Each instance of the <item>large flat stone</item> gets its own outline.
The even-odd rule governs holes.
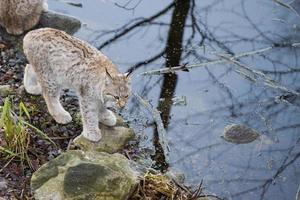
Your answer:
[[[87,139],[81,135],[74,139],[74,143],[75,145],[81,147],[79,148],[85,151],[94,151],[103,152],[114,153],[119,151],[123,149],[128,142],[128,141],[133,139],[135,135],[132,129],[120,126],[115,127],[111,128],[103,126],[101,126],[101,130],[102,136],[101,140],[98,142],[92,142]]]
[[[99,125],[101,130],[102,136],[101,140],[98,142],[94,142],[90,141],[83,136],[81,135],[74,139],[74,144],[84,151],[94,151],[111,153],[115,153],[123,149],[129,141],[134,139],[135,135],[134,131],[130,128],[128,126],[120,116],[116,115],[117,119],[117,123],[116,126],[112,127],[108,127],[104,125],[100,124]]]
[[[65,153],[43,165],[40,169],[33,174],[31,181],[31,186],[35,199],[40,200],[73,200],[77,199],[98,200],[126,200],[132,192],[135,187],[138,183],[138,172],[133,168],[134,164],[130,161],[120,154],[110,154],[102,152],[85,152],[77,150],[73,150]]]

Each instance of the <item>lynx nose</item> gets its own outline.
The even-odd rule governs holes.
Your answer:
[[[121,109],[122,108],[126,105],[126,102],[121,100],[118,101],[118,105]]]

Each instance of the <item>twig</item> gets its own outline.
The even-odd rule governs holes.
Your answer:
[[[129,5],[132,1],[133,0],[130,0],[123,5],[116,3],[114,4],[118,7],[129,11],[134,10],[135,10],[136,7],[140,4],[142,0],[140,0],[133,6],[132,7],[128,7]]]
[[[184,65],[176,66],[175,66],[171,68],[164,68],[147,71],[140,74],[141,75],[158,75],[168,73],[175,73],[176,71],[189,70],[194,68],[203,67],[224,63],[227,61],[223,59],[216,59],[211,61],[203,63],[199,63],[183,66]],[[269,47],[264,48],[256,50],[241,53],[239,54],[228,58],[233,59],[235,60],[243,57],[247,57],[260,54],[273,50],[274,48],[283,47],[293,47],[295,48],[300,46],[300,44],[298,41],[297,43],[289,44],[275,44]]]
[[[73,142],[73,139],[72,139],[70,140],[69,140],[67,148],[67,150],[70,150]]]
[[[150,58],[147,59],[143,61],[137,63],[133,66],[126,71],[128,72],[136,70],[141,67],[145,65],[147,65],[157,60],[162,57],[165,53],[165,49],[162,50],[162,51],[155,55]]]
[[[130,160],[132,160],[131,156],[129,154],[128,150],[124,150],[126,157]]]
[[[286,3],[282,2],[278,0],[273,0],[275,3],[290,10],[295,13],[298,17],[300,17],[299,13],[294,9],[296,8],[294,8],[290,5]]]
[[[151,114],[155,123],[156,123],[157,130],[159,137],[159,142],[161,146],[163,149],[166,161],[168,161],[168,155],[169,149],[166,135],[166,131],[164,128],[164,126],[161,118],[160,113],[157,109],[153,108],[148,101],[144,100],[142,97],[135,93],[133,93],[133,94],[141,105],[143,105]]]
[[[281,85],[275,81],[273,79],[262,72],[261,71],[252,69],[244,64],[243,64],[236,60],[223,55],[219,55],[221,58],[235,65],[236,69],[234,70],[238,73],[241,74],[247,78],[254,81],[254,82],[261,83],[268,87],[278,90],[298,96],[300,96],[300,93],[291,89],[286,88],[286,87]]]
[[[68,4],[72,6],[78,7],[81,8],[83,7],[82,3],[66,2]]]
[[[0,169],[0,173],[8,166],[15,157],[14,155],[13,157]]]

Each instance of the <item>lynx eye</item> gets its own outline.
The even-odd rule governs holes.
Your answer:
[[[125,98],[127,99],[129,96],[130,95],[126,95]]]
[[[115,99],[118,100],[120,99],[119,96],[114,96]]]

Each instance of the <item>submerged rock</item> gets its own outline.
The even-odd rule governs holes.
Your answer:
[[[40,27],[49,27],[57,29],[62,30],[70,34],[74,34],[81,26],[81,22],[77,19],[71,16],[65,15],[66,14],[61,14],[51,11],[44,11],[41,16],[41,18],[39,24]]]
[[[259,138],[260,136],[260,134],[256,131],[251,128],[247,127],[248,126],[242,125],[233,124],[225,127],[223,135],[221,137],[225,140],[232,143],[239,144],[243,144],[250,143]]]
[[[94,151],[111,153],[115,153],[123,149],[127,143],[135,137],[134,131],[125,124],[121,118],[118,118],[117,126],[113,127],[109,127],[102,125],[100,125],[102,136],[101,140],[98,142],[92,142],[87,139],[81,135],[74,139],[74,143],[75,145],[80,147],[82,150],[87,151]]]
[[[42,166],[39,170],[34,173],[31,180],[31,188],[36,200],[73,200],[77,199],[102,200],[123,200],[127,199],[135,187],[138,183],[138,172],[133,168],[133,163],[120,154],[110,154],[102,152],[85,152],[76,150],[66,152]]]

